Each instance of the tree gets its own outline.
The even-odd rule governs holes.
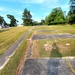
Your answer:
[[[41,21],[41,25],[45,25],[45,20],[42,19]]]
[[[35,26],[39,24],[37,21],[33,21],[33,26]]]
[[[7,25],[8,27],[8,23],[4,20],[4,26]]]
[[[68,13],[68,21],[69,19],[68,23],[73,24],[75,24],[75,0],[70,0],[70,9]]]
[[[31,11],[29,11],[26,9],[25,8],[22,16],[23,24],[25,26],[33,25],[32,24],[32,16],[30,12]]]
[[[46,17],[45,19],[47,24],[49,25],[52,24],[62,24],[66,21],[65,20],[64,14],[61,8],[59,6],[58,8],[54,8],[51,13],[47,16]]]
[[[4,20],[4,19],[1,15],[0,17],[0,25],[2,25]]]
[[[8,14],[7,16],[10,20],[10,22],[9,26],[11,27],[16,26],[18,21],[17,21],[13,15]]]

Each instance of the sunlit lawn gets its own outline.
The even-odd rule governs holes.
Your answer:
[[[32,54],[33,58],[37,58],[50,57],[60,57],[71,56],[75,56],[75,39],[58,39],[54,40],[37,40],[33,41],[33,56]]]
[[[29,47],[29,42],[26,40],[30,38],[32,34],[34,32],[32,31],[29,33],[29,35],[23,40],[19,47],[17,48],[17,50],[16,50],[15,54],[10,58],[9,62],[6,64],[6,66],[0,71],[0,75],[15,75],[16,74],[17,75],[18,71],[19,68],[21,68],[21,67],[23,64],[22,64],[24,61],[26,59],[25,56],[26,56],[27,50],[29,50],[27,49]],[[21,28],[15,28],[9,31],[17,31],[18,32],[18,34],[20,34],[20,35],[18,35],[18,38],[21,37],[23,34],[26,33],[26,31],[28,31],[31,27],[25,27],[23,28],[22,26]],[[15,30],[15,29],[18,29],[18,30]],[[18,31],[19,29],[20,31]],[[20,32],[21,31],[21,33]],[[23,33],[21,34],[21,33]],[[20,36],[20,35],[22,35]],[[21,62],[21,61],[23,61]],[[21,30],[20,29],[21,29]],[[21,63],[21,64],[20,63]],[[20,66],[19,65],[20,65]],[[18,66],[19,66],[19,67]]]
[[[50,25],[52,26],[37,26],[35,29],[35,33],[38,34],[61,34],[65,33],[66,35],[66,33],[71,34],[75,34],[75,26],[74,25],[70,26],[72,25],[62,25],[64,26],[60,25],[55,25],[57,26],[53,25]],[[41,31],[43,30],[48,30],[46,31]],[[38,30],[39,30],[39,31],[38,32]]]
[[[35,58],[44,57],[60,57],[71,56],[75,56],[75,39],[74,38],[68,39],[64,38],[66,39],[63,39],[59,38],[61,39],[47,40],[40,40],[36,41],[38,40],[33,41],[33,55],[31,55]],[[40,34],[71,34],[75,35],[75,26],[74,25],[70,26],[72,25],[65,25],[67,26],[63,25],[65,26],[57,25],[58,26],[51,25],[53,26],[40,26],[35,28],[35,34],[39,35]],[[46,52],[46,47],[43,45],[48,45],[48,49]],[[54,49],[54,45],[53,47],[54,43],[56,45],[56,49]],[[43,30],[45,31],[42,31]],[[67,45],[68,44],[70,45]]]
[[[10,59],[8,63],[3,69],[3,70],[0,71],[0,75],[7,75],[5,74],[10,75],[15,75],[15,73],[20,62],[23,58],[23,56],[25,61],[25,57],[29,48],[29,42],[28,44],[27,39],[29,39],[32,35],[33,34],[58,34],[63,33],[61,34],[66,33],[75,34],[75,26],[62,26],[58,25],[60,26],[37,26],[30,32],[28,36],[21,44],[18,48],[15,53]],[[74,38],[72,39],[59,39],[53,40],[55,39],[51,40],[37,40],[33,41],[33,45],[32,58],[41,58],[50,57],[48,58],[53,57],[60,57],[71,56],[75,56],[75,40]],[[14,27],[16,28],[12,28],[5,31],[1,31],[0,34],[0,54],[4,53],[8,47],[9,48],[12,44],[14,44],[15,41],[19,39],[22,35],[28,31],[31,27]],[[46,32],[36,32],[36,30],[44,30],[42,29],[47,30],[56,30],[53,32],[48,32],[50,33]],[[47,46],[45,48],[45,45],[49,45]]]
[[[4,53],[13,43],[14,45],[14,41],[15,42],[24,34],[32,27],[15,27],[13,28],[12,28],[4,30],[0,30],[0,55]]]

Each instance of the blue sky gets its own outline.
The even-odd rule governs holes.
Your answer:
[[[22,22],[21,17],[22,19],[22,14],[25,8],[28,8],[26,9],[30,10],[31,13],[33,17],[31,18],[36,21],[40,21],[40,20],[45,18],[52,10],[53,8],[57,7],[61,7],[63,11],[67,11],[68,13],[69,7],[69,0],[0,0],[0,16],[3,16],[5,20],[9,23],[10,20],[8,19],[6,15],[9,14],[16,16],[15,17],[19,22],[20,25]]]

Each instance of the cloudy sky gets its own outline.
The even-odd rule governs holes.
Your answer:
[[[53,8],[57,7],[61,7],[63,11],[64,11],[68,12],[69,8],[69,0],[0,0],[0,16],[3,16],[5,20],[9,23],[9,20],[6,15],[9,14],[16,16],[15,17],[19,22],[20,25],[22,22],[21,17],[22,19],[22,14],[25,8],[28,8],[26,9],[30,10],[31,13],[33,17],[32,16],[33,20],[40,21],[40,20],[45,18],[52,10]]]

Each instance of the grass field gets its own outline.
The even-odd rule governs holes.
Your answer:
[[[56,39],[56,41],[52,40],[39,40],[35,41],[37,40],[33,41],[33,53],[32,57],[34,58],[38,58],[49,57],[60,57],[71,56],[75,56],[75,39]]]
[[[15,75],[16,74],[17,75],[18,66],[21,64],[21,66],[24,60],[25,60],[25,55],[26,55],[28,49],[27,48],[29,47],[29,42],[26,40],[29,39],[32,36],[33,31],[30,32],[26,39],[24,39],[24,41],[22,41],[22,42],[16,51],[15,54],[10,58],[9,62],[6,64],[6,66],[0,71],[0,75]],[[31,27],[24,27],[24,30],[28,29],[27,30],[30,29]],[[13,30],[17,28],[15,28]],[[21,29],[23,29],[22,27]],[[19,69],[20,69],[20,66]],[[22,30],[21,30],[22,31]],[[24,32],[25,33],[25,32]],[[22,62],[21,61],[22,61]]]
[[[57,26],[51,25],[53,26],[37,26],[35,29],[35,33],[38,34],[57,34],[64,33],[75,34],[75,26],[73,25],[74,26],[66,25],[63,26],[59,25],[55,25]],[[47,31],[41,31],[43,30],[49,30]]]
[[[13,28],[12,28],[4,30],[0,30],[0,55],[4,53],[13,43],[14,45],[14,42],[18,40],[21,36],[27,32],[31,27],[15,27]]]
[[[71,56],[75,56],[75,38],[71,38],[67,39],[68,38],[63,39],[59,38],[61,39],[47,40],[37,40],[33,41],[33,53],[32,57],[35,58],[52,57],[60,57]],[[62,26],[58,25],[60,26],[44,26],[36,27],[35,30],[35,34],[39,35],[40,34],[71,34],[75,35],[75,26],[71,26],[67,25],[66,26]]]
[[[15,56],[12,56],[6,66],[0,71],[0,75],[15,75],[17,68],[20,62],[20,61],[26,52],[26,44],[27,44],[26,40],[24,40],[17,50],[15,54],[13,55]]]
[[[29,42],[26,40],[28,39],[34,34],[58,34],[62,33],[62,34],[64,33],[75,34],[75,26],[68,26],[70,25],[66,26],[62,26],[58,25],[60,26],[35,26],[35,27],[30,33],[26,39],[24,39],[24,40],[21,44],[16,51],[16,52],[10,59],[6,66],[0,71],[0,75],[15,75],[18,65],[19,67],[20,62],[22,59],[24,60],[25,60],[25,57],[24,59],[22,58],[25,56],[28,51],[29,46]],[[56,39],[56,41],[54,40],[36,40],[32,41],[33,43],[32,59],[33,58],[41,58],[50,57],[48,58],[53,57],[58,57],[71,56],[75,56],[75,40],[74,38],[72,39]],[[0,54],[4,53],[8,47],[9,48],[13,43],[14,45],[14,42],[20,38],[24,33],[28,31],[31,27],[17,27],[19,28],[15,27],[17,28],[13,28],[5,30],[0,32]],[[44,32],[46,31],[42,32],[38,32],[38,30],[54,30],[56,31],[48,32]],[[44,46],[47,45],[46,47]]]

